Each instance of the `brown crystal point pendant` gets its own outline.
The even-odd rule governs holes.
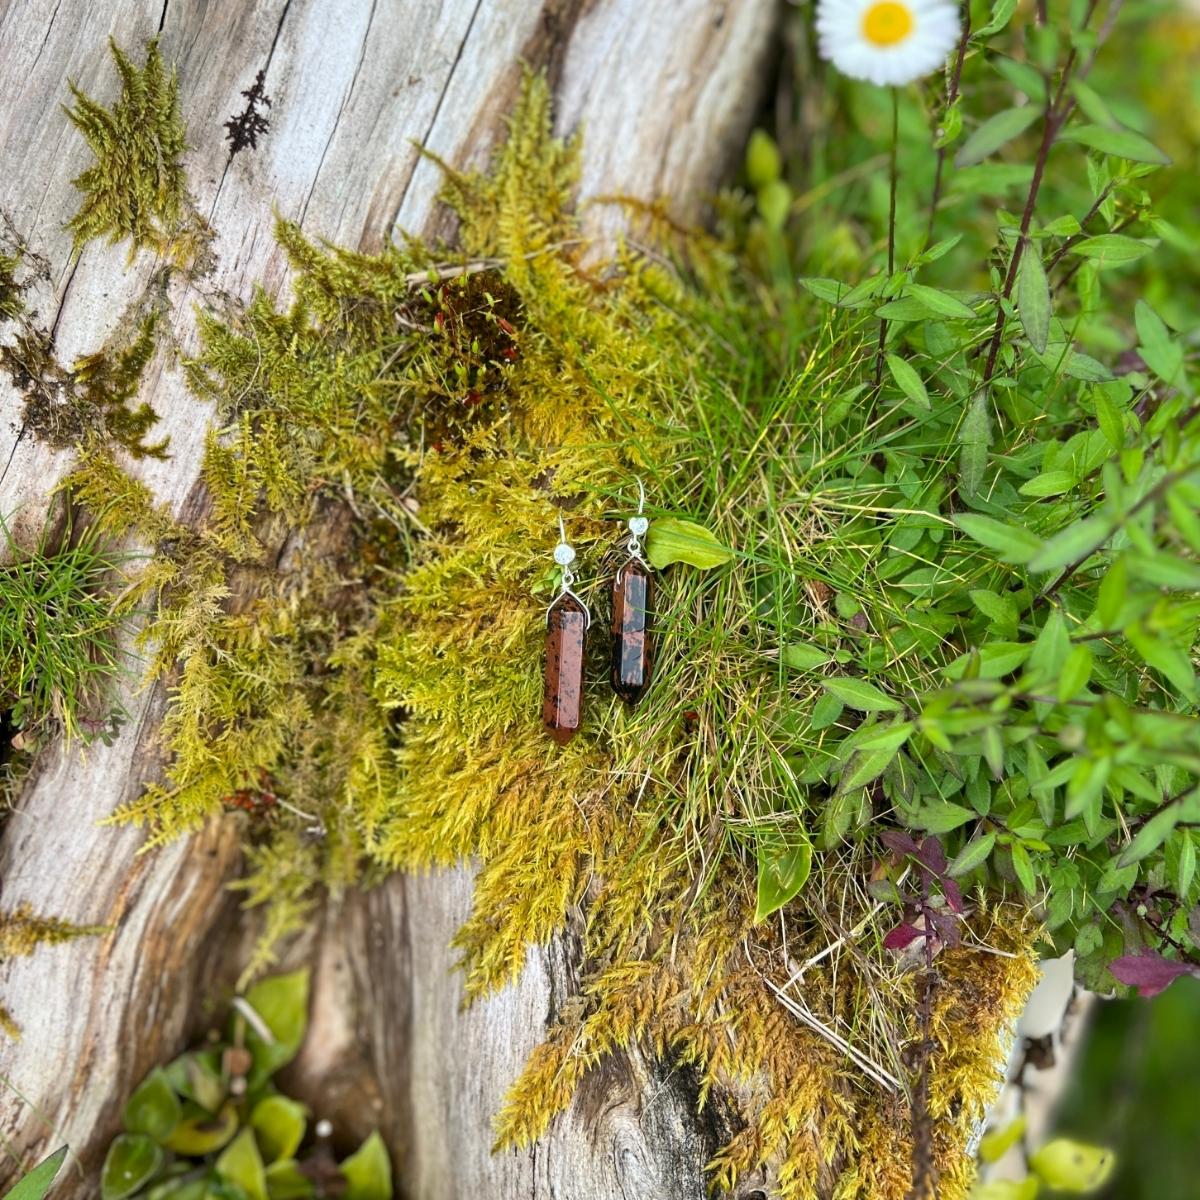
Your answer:
[[[546,661],[543,718],[546,729],[557,744],[564,745],[574,736],[581,724],[582,708],[585,635],[587,627],[587,613],[582,603],[571,593],[563,593],[550,608],[547,621]]]
[[[630,705],[637,704],[650,686],[653,664],[650,619],[653,585],[649,567],[638,558],[630,558],[618,571],[613,583],[612,624],[612,656],[611,679],[613,690]]]

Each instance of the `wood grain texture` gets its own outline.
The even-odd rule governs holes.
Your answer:
[[[286,266],[271,236],[272,210],[299,221],[305,233],[372,250],[399,231],[444,233],[453,228],[435,206],[439,172],[416,152],[420,143],[457,165],[482,165],[501,134],[525,62],[551,73],[563,133],[584,128],[583,194],[684,197],[696,216],[745,135],[767,67],[777,0],[257,0],[247,4],[209,0],[11,0],[0,4],[0,208],[52,269],[30,298],[63,363],[99,348],[151,285],[158,264],[148,252],[127,263],[127,247],[91,244],[75,259],[63,225],[77,207],[71,180],[88,164],[87,146],[61,113],[67,77],[105,101],[118,90],[106,39],[130,47],[158,33],[165,56],[177,63],[191,148],[186,159],[196,203],[215,228],[216,270],[199,283],[169,282],[170,342],[147,371],[145,390],[171,440],[171,459],[132,467],[183,520],[204,510],[197,474],[210,410],[186,392],[177,359],[195,345],[194,306],[226,297],[246,298],[254,281],[285,288]],[[291,1081],[352,1138],[378,1124],[396,1152],[403,1195],[414,1197],[699,1197],[713,1134],[696,1123],[690,1083],[636,1057],[616,1057],[545,1140],[528,1153],[490,1156],[490,1117],[573,976],[572,936],[532,950],[519,983],[464,1012],[449,940],[469,909],[472,875],[467,867],[420,879],[393,878],[373,891],[328,903],[293,957],[315,966],[312,1032]],[[110,924],[113,932],[0,965],[0,998],[24,1029],[20,1043],[0,1042],[0,1183],[47,1149],[68,1139],[81,1161],[55,1195],[94,1195],[94,1174],[132,1084],[203,1028],[233,979],[247,929],[225,887],[239,860],[230,822],[145,856],[137,832],[97,824],[160,769],[156,732],[164,698],[160,687],[125,698],[131,718],[112,747],[47,753],[0,832],[0,908],[24,903],[77,922]],[[20,397],[0,383],[0,511],[28,538],[39,528],[51,488],[72,461],[24,435]],[[265,69],[272,127],[257,149],[228,161],[222,127],[259,69]],[[617,208],[591,209],[596,231],[615,229]]]

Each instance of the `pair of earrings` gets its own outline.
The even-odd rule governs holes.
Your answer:
[[[550,737],[560,745],[565,745],[581,726],[585,656],[585,636],[592,618],[584,601],[571,589],[576,577],[571,569],[577,554],[568,542],[560,513],[560,540],[553,557],[562,570],[561,592],[548,608],[543,720]],[[615,574],[612,585],[611,684],[615,693],[632,706],[638,703],[650,685],[653,662],[650,619],[653,586],[650,566],[642,556],[642,540],[650,525],[644,514],[644,491],[639,480],[640,501],[638,514],[628,519],[629,537],[625,544],[626,557]]]

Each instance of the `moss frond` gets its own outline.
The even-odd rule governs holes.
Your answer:
[[[37,915],[30,904],[24,903],[9,911],[0,911],[0,962],[32,954],[39,946],[60,944],[83,937],[97,936],[110,932],[109,927],[100,925],[77,925],[55,917]],[[7,1009],[0,1005],[0,1030],[16,1041],[20,1036],[20,1028]]]
[[[191,202],[181,158],[186,148],[186,128],[180,111],[177,72],[163,61],[156,38],[147,42],[145,61],[140,68],[110,39],[110,50],[121,81],[121,93],[110,109],[69,83],[73,106],[63,106],[67,116],[87,141],[96,161],[73,181],[82,196],[80,209],[67,224],[77,251],[93,238],[104,237],[112,244],[129,237],[132,254],[145,246],[171,258],[183,267],[192,264],[211,234]]]

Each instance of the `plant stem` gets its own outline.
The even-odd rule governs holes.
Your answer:
[[[1002,290],[1001,298],[980,386],[986,387],[993,378],[1006,323],[1005,304],[1011,298],[1018,274],[1022,254],[1028,241],[1034,210],[1051,148],[1075,107],[1074,98],[1067,95],[1067,87],[1077,60],[1077,51],[1073,46],[1064,64],[1054,96],[1047,108],[1043,125],[1043,132],[1023,213],[1018,237],[1014,246]],[[1098,0],[1090,0],[1082,26],[1085,30],[1094,13]]]
[[[888,266],[889,279],[895,272],[895,240],[898,169],[898,91],[894,86],[891,90],[892,114],[891,143],[889,163]],[[881,318],[875,367],[874,386],[877,391],[881,387],[884,361],[888,322],[886,318]]]
[[[964,11],[962,32],[947,94],[946,107],[947,113],[952,108],[959,94],[963,67],[971,29],[969,7]],[[938,149],[934,184],[930,203],[929,218],[925,247],[932,245],[934,236],[936,216],[942,190],[947,147],[944,145]]]

